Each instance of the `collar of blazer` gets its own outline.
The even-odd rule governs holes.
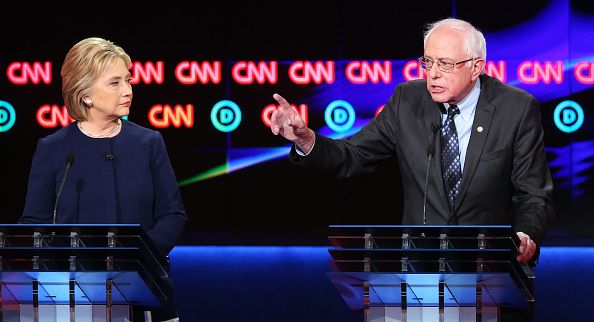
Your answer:
[[[476,169],[488,135],[492,118],[496,107],[490,103],[494,97],[494,83],[496,80],[492,77],[484,74],[480,76],[481,78],[481,91],[477,105],[470,138],[465,158],[465,163],[461,186],[454,208],[454,213],[459,207],[464,198],[465,194],[474,175]]]

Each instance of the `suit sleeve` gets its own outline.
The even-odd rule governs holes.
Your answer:
[[[47,145],[43,138],[38,140],[37,146],[33,158],[28,181],[28,185],[24,210],[22,216],[19,218],[18,223],[34,224],[45,223],[51,223],[53,218],[52,214],[55,200],[55,173],[52,171],[53,161]]]
[[[168,254],[181,235],[187,218],[179,189],[163,138],[159,132],[155,132],[155,136],[152,141],[151,154],[151,168],[153,179],[155,198],[153,207],[154,211],[153,215],[154,225],[147,233],[151,239],[163,254]]]
[[[398,125],[397,116],[401,93],[401,85],[399,85],[390,99],[381,112],[359,131],[347,139],[332,139],[316,133],[316,139],[314,147],[307,157],[299,156],[294,145],[288,158],[293,162],[308,168],[318,169],[331,174],[339,178],[349,177],[371,172],[379,166],[381,162],[395,154],[398,131]]]
[[[514,208],[514,230],[526,233],[540,245],[546,231],[549,222],[554,215],[552,204],[552,196],[553,184],[544,149],[543,128],[541,122],[539,105],[535,98],[531,97],[524,111],[518,130],[513,149],[514,157],[512,173],[512,182],[515,189],[513,198]]]

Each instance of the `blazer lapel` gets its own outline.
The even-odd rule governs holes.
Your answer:
[[[442,175],[441,156],[440,131],[441,121],[441,113],[440,109],[444,105],[435,102],[429,97],[424,106],[424,114],[427,142],[429,147],[432,143],[435,149],[432,162],[431,163],[431,175],[437,188],[437,193],[442,200],[442,204],[448,205],[448,200],[446,194]]]
[[[454,212],[458,209],[464,197],[474,174],[488,134],[490,129],[490,124],[496,107],[489,103],[493,97],[493,87],[492,80],[485,77],[481,77],[482,89],[476,109],[469,142],[466,154],[461,186],[460,190],[457,196],[455,205]]]

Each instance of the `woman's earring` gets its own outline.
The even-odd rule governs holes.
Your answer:
[[[87,98],[83,100],[85,104],[87,107],[91,107],[92,105],[93,104],[91,99],[89,98]]]

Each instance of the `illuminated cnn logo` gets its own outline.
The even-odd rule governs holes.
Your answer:
[[[577,64],[576,65],[574,71],[574,75],[577,81],[582,84],[594,84],[594,63],[590,62],[581,62]]]
[[[319,84],[323,83],[330,84],[334,83],[335,79],[335,62],[333,61],[322,62],[318,61],[313,63],[309,61],[296,61],[291,64],[288,71],[290,80],[296,84]]]
[[[262,110],[261,117],[262,122],[268,127],[272,126],[271,125],[271,116],[274,111],[280,108],[280,105],[272,104],[268,105]],[[308,108],[307,104],[299,104],[298,108],[297,105],[291,104],[290,107],[297,112],[306,124],[308,124]]]
[[[58,126],[64,127],[75,121],[69,115],[67,111],[66,106],[52,105],[47,104],[42,106],[37,110],[36,117],[38,124],[45,128],[54,128]]]
[[[353,61],[348,64],[345,71],[346,76],[349,81],[354,84],[365,84],[369,82],[373,84],[378,84],[380,81],[388,85],[392,80],[392,63],[389,61],[379,62],[375,61],[370,63],[366,62]]]
[[[141,83],[148,84],[154,83],[159,84],[163,84],[164,80],[164,61],[158,61],[155,63],[150,61],[145,63],[137,62],[133,62],[131,66],[131,70],[132,74],[130,81],[133,85]]]
[[[518,68],[517,74],[520,81],[525,84],[536,84],[540,83],[549,84],[551,83],[562,84],[564,80],[564,65],[562,61],[550,62],[552,61],[538,62],[527,61],[521,63]]]
[[[38,84],[42,82],[46,84],[51,84],[52,80],[52,62],[35,62],[31,63],[27,62],[11,62],[7,68],[6,74],[10,82],[17,85],[22,85],[31,83],[34,84]]]
[[[256,63],[252,61],[240,61],[233,66],[231,74],[234,81],[240,84],[245,85],[257,83],[260,84],[276,84],[278,80],[278,62],[274,61],[268,63],[264,62],[260,62]]]
[[[220,84],[222,77],[222,69],[220,61],[209,62],[207,61],[200,62],[194,61],[182,61],[175,67],[175,77],[179,83],[189,85],[198,83],[203,84]]]
[[[194,107],[192,104],[188,104],[184,107],[178,103],[173,107],[166,104],[158,104],[151,107],[148,113],[148,119],[151,125],[158,128],[166,128],[172,125],[177,128],[184,126],[190,129],[194,124]]]

